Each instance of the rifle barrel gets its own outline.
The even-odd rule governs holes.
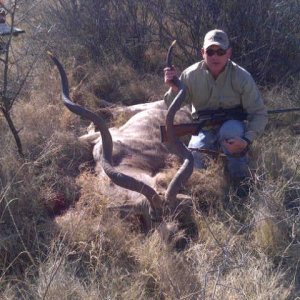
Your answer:
[[[291,108],[287,109],[282,109],[272,110],[268,110],[268,114],[274,114],[283,113],[296,111],[300,111],[300,108]]]
[[[209,122],[215,123],[226,119],[226,113],[233,115],[233,119],[243,120],[247,120],[247,114],[241,110],[239,112],[238,108],[233,109],[221,110],[212,111],[214,110],[201,111],[199,114],[200,118],[203,117],[207,117],[200,122],[180,124],[173,124],[176,136],[179,137],[186,135],[193,135],[198,134],[200,128]],[[269,114],[275,114],[300,111],[300,108],[290,108],[286,109],[269,110],[266,112]],[[161,134],[161,142],[167,142],[166,126],[161,124],[160,128]]]

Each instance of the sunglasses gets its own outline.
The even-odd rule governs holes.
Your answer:
[[[211,49],[207,49],[206,52],[207,55],[210,56],[214,56],[212,55],[217,54],[217,56],[221,56],[225,55],[227,50],[225,50],[221,48],[220,48],[216,50]]]

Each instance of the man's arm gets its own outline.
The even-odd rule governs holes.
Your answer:
[[[166,67],[164,70],[164,80],[165,84],[169,87],[169,90],[165,93],[164,98],[165,104],[166,102],[167,107],[169,107],[176,96],[178,92],[178,88],[176,87],[172,81],[173,78],[177,76],[177,72],[175,68],[176,67],[169,68],[171,67]]]
[[[242,96],[242,104],[244,109],[248,115],[248,123],[246,128],[245,137],[247,139],[251,142],[255,139],[256,136],[262,134],[268,121],[268,113],[261,96],[257,86],[254,81],[251,75],[248,73],[243,83],[242,90],[241,98]]]
[[[256,137],[258,135],[262,134],[264,130],[268,120],[267,114],[267,110],[264,104],[258,89],[252,77],[248,72],[244,71],[239,77],[243,79],[241,83],[241,100],[243,108],[247,114],[248,125],[247,124],[244,136],[224,141],[222,143],[231,154],[235,154],[242,153],[248,151],[250,145]]]
[[[169,88],[169,90],[165,93],[164,98],[164,100],[168,108],[170,106],[176,96],[178,92],[178,88],[176,88],[172,82],[172,79],[174,75],[178,76],[176,70],[173,66],[172,68],[165,68],[164,71],[164,81]],[[186,76],[184,71],[179,78],[185,86],[186,88],[186,96],[184,101],[181,106],[185,106],[185,105],[190,103],[190,96],[188,80]]]
[[[178,91],[178,87],[174,84],[173,79],[174,78],[178,76],[175,67],[166,67],[164,70],[164,80],[165,84],[169,86],[172,92],[177,93]]]

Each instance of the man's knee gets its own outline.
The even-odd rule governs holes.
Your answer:
[[[245,126],[243,122],[236,120],[229,120],[225,122],[224,122],[219,131],[219,141],[239,137],[243,137],[244,135],[245,130]]]

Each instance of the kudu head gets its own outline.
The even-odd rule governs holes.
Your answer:
[[[165,214],[173,213],[179,207],[177,197],[179,190],[193,172],[193,157],[191,153],[186,147],[175,135],[173,124],[175,115],[185,98],[186,90],[183,84],[177,77],[173,79],[179,90],[178,94],[169,108],[166,117],[166,123],[168,143],[171,150],[184,161],[182,165],[170,183],[164,196],[160,196],[152,187],[145,183],[130,176],[116,170],[112,163],[112,158],[113,144],[111,135],[105,121],[99,116],[85,108],[73,102],[70,98],[68,80],[64,68],[57,58],[48,51],[48,54],[58,69],[60,75],[62,88],[62,98],[65,105],[70,111],[94,123],[100,132],[102,140],[102,156],[101,163],[104,171],[113,183],[126,189],[137,192],[145,196],[146,202],[143,202],[142,209],[145,213],[145,208],[149,217],[148,223],[151,228],[154,222],[160,222]],[[171,56],[174,42],[169,49],[167,57],[167,66],[172,67]]]

